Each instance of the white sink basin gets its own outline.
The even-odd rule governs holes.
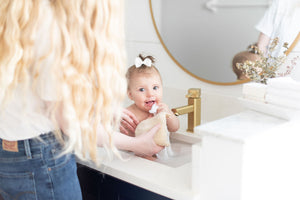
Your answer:
[[[190,163],[192,160],[192,145],[201,141],[200,136],[196,135],[192,133],[171,133],[170,136],[170,141],[171,145],[160,152],[155,156],[158,158],[153,159],[153,161],[159,163],[172,167],[178,167],[187,163]]]

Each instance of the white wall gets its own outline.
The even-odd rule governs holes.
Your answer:
[[[148,54],[153,55],[156,59],[156,66],[160,71],[162,75],[164,83],[164,86],[174,88],[182,89],[186,90],[192,87],[200,87],[204,91],[208,91],[222,94],[226,95],[230,95],[239,96],[241,87],[240,85],[230,86],[221,86],[205,83],[192,77],[179,68],[172,60],[165,51],[162,46],[156,34],[152,23],[148,0],[125,0],[125,24],[126,40],[126,44],[128,59],[128,66],[133,65],[135,57],[140,53]]]
[[[151,15],[148,0],[125,0],[125,22],[126,44],[128,61],[127,59],[127,66],[133,65],[135,57],[140,53],[147,55],[153,55],[156,59],[156,67],[159,69],[162,76],[164,87],[168,88],[172,88],[173,92],[169,95],[167,90],[164,91],[166,98],[166,103],[172,104],[168,107],[182,106],[186,103],[185,94],[188,88],[201,88],[202,92],[202,118],[206,121],[210,121],[239,111],[242,109],[237,100],[237,97],[241,96],[241,85],[223,86],[225,85],[215,85],[203,82],[192,77],[185,72],[175,64],[165,51],[158,38],[152,23]],[[176,90],[180,91],[180,99],[172,94],[179,94]],[[176,101],[171,101],[176,97]]]

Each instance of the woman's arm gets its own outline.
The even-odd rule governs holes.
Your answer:
[[[264,53],[264,55],[267,51],[267,46],[268,46],[270,41],[270,37],[261,32],[258,39],[257,44],[258,49]]]
[[[117,149],[131,151],[140,156],[151,156],[157,153],[163,149],[163,147],[162,146],[158,146],[154,141],[154,137],[155,133],[159,130],[160,126],[161,125],[156,125],[149,131],[148,132],[137,137],[133,137],[123,134],[119,132],[114,132],[112,135],[112,139]],[[64,119],[63,110],[63,105],[59,104],[58,105],[58,106],[56,114],[56,119],[60,128],[64,134],[68,135],[68,125],[67,120]],[[109,141],[108,139],[108,135],[105,131],[101,125],[100,124],[97,130],[97,145],[101,147],[105,144],[104,143]],[[51,102],[46,105],[51,106]]]
[[[131,151],[140,156],[151,156],[157,153],[163,149],[163,147],[162,146],[158,146],[154,141],[154,137],[155,133],[159,130],[160,126],[161,125],[156,125],[148,132],[144,134],[140,135],[136,137],[133,137],[123,134],[119,132],[114,132],[113,137],[112,139],[117,149]],[[103,146],[103,141],[108,141],[107,138],[107,134],[105,134],[104,129],[100,127],[98,130],[98,138],[97,142],[98,146]]]

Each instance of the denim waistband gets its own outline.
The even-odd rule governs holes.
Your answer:
[[[24,142],[26,141],[30,142],[29,143],[32,147],[39,146],[41,142],[48,143],[54,142],[56,141],[55,136],[53,132],[47,132],[49,133],[40,134],[42,135],[32,138],[23,140],[20,140],[16,141],[18,142],[18,147],[20,148],[24,147]],[[2,140],[5,140],[0,138],[0,144],[2,148]]]
[[[39,147],[42,145],[56,143],[57,141],[53,132],[49,132],[49,133],[42,134],[39,136],[34,138],[22,140],[18,140],[17,143],[18,144],[17,146],[18,152],[20,152],[24,151],[28,159],[32,158],[31,151],[31,149],[38,147]],[[2,149],[4,150],[3,146],[3,142],[4,140],[0,138],[0,147],[1,151]]]

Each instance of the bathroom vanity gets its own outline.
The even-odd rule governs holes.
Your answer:
[[[205,123],[195,128],[195,133],[178,132],[171,135],[173,143],[177,144],[177,157],[166,162],[164,160],[152,161],[138,157],[128,152],[121,152],[124,161],[116,158],[111,161],[104,159],[102,166],[96,166],[92,163],[79,161],[79,163],[95,170],[144,189],[159,195],[152,199],[156,199],[201,200],[235,200],[300,199],[298,188],[300,184],[300,161],[299,157],[300,147],[299,120],[287,120],[251,110],[247,110],[236,114],[210,122]],[[99,147],[99,154],[104,156],[105,152]],[[146,197],[153,194],[144,193]],[[182,155],[179,150],[183,150]]]
[[[167,152],[161,152],[161,158],[154,161],[139,157],[136,156],[131,153],[122,151],[121,154],[124,160],[116,158],[112,160],[104,159],[100,167],[94,164],[89,162],[78,161],[78,163],[87,167],[93,170],[100,171],[99,176],[103,173],[116,178],[129,184],[125,187],[134,188],[133,190],[139,190],[138,195],[144,195],[143,198],[133,197],[128,199],[133,200],[146,199],[152,196],[157,196],[153,199],[161,200],[166,199],[180,199],[184,200],[191,199],[196,199],[193,191],[192,184],[192,145],[201,142],[199,135],[188,133],[171,133],[170,138],[171,138],[172,156],[166,157],[163,154]],[[105,156],[105,152],[102,148],[98,148],[99,154]],[[144,188],[146,190],[142,192],[139,188]],[[138,188],[131,187],[133,185],[138,186]]]
[[[106,174],[99,171],[86,166],[85,165],[77,164],[77,171],[80,182],[83,198],[83,200],[126,200],[141,200],[139,199],[148,200],[170,200],[170,198],[165,197],[147,190],[140,187]]]
[[[199,161],[198,177],[199,177],[198,187],[200,191],[199,199],[206,200],[238,200],[295,199],[300,199],[300,194],[297,188],[300,184],[300,171],[299,173],[300,162],[299,157],[300,147],[299,143],[300,137],[299,131],[300,127],[299,119],[288,120],[281,117],[280,112],[275,116],[264,113],[251,110],[247,110],[236,114],[232,115],[197,127],[195,131],[201,135],[202,140]]]

